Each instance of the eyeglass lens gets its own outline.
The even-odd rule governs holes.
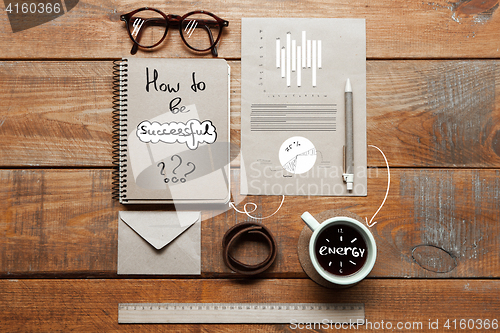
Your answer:
[[[143,10],[133,15],[130,19],[130,27],[129,25],[130,34],[139,45],[145,47],[151,47],[160,43],[166,32],[167,28],[167,24],[165,18],[160,14],[152,10]]]
[[[186,43],[192,48],[196,50],[203,51],[210,49],[219,37],[220,27],[217,21],[210,15],[203,13],[196,13],[186,17],[181,23],[181,32]]]

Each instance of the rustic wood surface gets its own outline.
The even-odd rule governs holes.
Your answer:
[[[0,320],[4,323],[11,323],[6,330],[23,331],[30,327],[35,331],[76,331],[95,332],[114,331],[137,332],[165,332],[293,332],[291,325],[156,325],[117,324],[117,309],[119,303],[190,302],[256,302],[260,303],[297,302],[319,302],[364,303],[368,324],[352,330],[363,332],[394,331],[381,329],[392,325],[396,332],[407,331],[413,332],[434,331],[428,327],[437,321],[440,329],[433,332],[456,331],[468,331],[463,329],[454,330],[452,321],[458,319],[455,324],[460,328],[460,318],[490,318],[490,329],[473,331],[496,332],[491,327],[492,318],[499,314],[500,300],[495,293],[500,287],[498,281],[486,280],[393,280],[371,279],[346,290],[325,289],[306,279],[230,280],[208,279],[175,279],[171,280],[155,279],[129,279],[42,280],[0,280],[0,289],[9,291],[1,300],[12,305],[0,311]],[[318,332],[322,329],[307,329],[304,323],[304,329],[294,330],[302,332]],[[399,323],[410,328],[405,330],[395,329]],[[452,329],[442,329],[448,319]],[[329,333],[335,329],[322,330]]]
[[[495,70],[499,65],[498,60],[402,61],[367,61],[367,143],[381,148],[389,158],[391,167],[444,167],[491,168],[500,165],[500,100],[500,71]],[[111,143],[112,83],[112,61],[2,61],[0,65],[0,98],[5,101],[0,113],[4,149],[0,150],[1,165],[12,167],[36,166],[41,167],[63,166],[68,167],[112,167]],[[238,152],[240,144],[240,134],[241,66],[239,61],[230,61],[231,71],[231,134],[233,166],[239,166]],[[368,166],[386,166],[376,150],[368,150]]]
[[[144,3],[132,0],[120,1],[107,1],[89,0],[81,3],[64,15],[43,25],[13,34],[6,17],[1,21],[0,38],[8,47],[2,49],[2,58],[16,59],[49,58],[95,59],[116,58],[129,55],[131,43],[126,37],[126,31],[118,15],[147,5],[172,14],[183,14],[193,10],[205,9],[231,22],[219,49],[219,56],[226,58],[240,58],[241,17],[317,17],[366,18],[367,57],[380,59],[400,58],[497,58],[500,53],[500,39],[498,7],[498,0],[457,0],[453,2],[438,0],[432,2],[424,1],[383,0],[323,1],[288,1],[284,0],[262,1],[257,0],[228,2],[223,0],[211,0],[201,4],[186,0],[171,2],[155,0]],[[193,57],[183,45],[177,33],[172,32],[167,42],[149,56],[157,57]]]
[[[108,331],[257,332],[295,331],[290,325],[118,325],[116,312],[119,302],[360,302],[365,304],[367,319],[373,326],[360,326],[358,331],[404,331],[381,326],[381,322],[423,323],[407,331],[424,332],[451,331],[496,331],[477,326],[480,321],[500,319],[500,70],[500,23],[499,0],[407,1],[400,0],[308,1],[235,1],[211,0],[204,3],[188,1],[82,1],[56,20],[13,34],[5,9],[0,15],[0,187],[0,332]],[[315,284],[303,271],[297,256],[297,243],[304,225],[299,216],[306,210],[315,215],[330,209],[347,210],[369,221],[385,197],[388,173],[382,155],[374,148],[368,147],[368,197],[353,198],[309,197],[285,197],[281,211],[264,221],[278,241],[278,255],[274,266],[257,278],[247,279],[236,276],[222,263],[220,243],[223,234],[231,225],[252,219],[227,207],[204,210],[202,226],[202,276],[117,276],[117,211],[174,209],[156,205],[125,207],[112,198],[112,60],[130,56],[131,43],[118,15],[147,5],[169,13],[180,14],[203,8],[230,21],[218,51],[231,65],[231,89],[232,195],[238,209],[248,202],[257,204],[256,217],[270,216],[281,203],[281,196],[239,196],[241,69],[241,17],[353,17],[366,19],[367,51],[367,143],[381,148],[389,159],[391,180],[390,193],[371,230],[378,244],[378,261],[368,278],[353,288],[332,291]],[[171,31],[165,43],[153,52],[138,51],[138,57],[200,57],[184,48],[177,32]],[[256,243],[237,254],[251,262],[267,251]],[[462,319],[475,321],[474,329],[459,327]],[[317,328],[296,331],[328,331]],[[450,319],[450,330],[443,326]],[[437,320],[440,330],[432,329]]]
[[[500,278],[500,238],[498,196],[500,192],[500,172],[496,170],[451,170],[444,169],[420,170],[399,168],[393,170],[391,177],[391,190],[387,202],[375,219],[377,223],[372,229],[378,245],[379,257],[370,277],[431,277],[435,278],[452,277],[470,278],[475,277]],[[0,175],[0,198],[3,203],[0,230],[6,241],[1,244],[0,276],[7,278],[14,276],[50,274],[65,277],[79,277],[87,274],[111,278],[116,277],[117,239],[117,214],[118,210],[163,209],[157,206],[135,207],[119,205],[111,196],[111,171],[106,169],[86,170],[37,170],[1,170]],[[286,197],[281,210],[271,219],[264,221],[278,240],[278,257],[272,268],[262,276],[269,277],[306,277],[297,259],[297,241],[304,224],[300,219],[301,213],[307,210],[314,214],[331,209],[345,209],[369,220],[383,200],[388,175],[384,169],[371,172],[368,184],[369,196],[354,198],[321,198]],[[205,277],[232,277],[231,271],[223,264],[220,244],[223,234],[230,226],[250,219],[246,215],[230,210],[222,213],[215,211],[204,211],[202,227],[202,270]],[[236,198],[240,210],[245,202],[255,202],[259,208],[253,214],[260,217],[272,214],[282,199],[278,196],[251,196],[246,198]],[[238,189],[239,173],[236,169],[232,174],[234,194]],[[254,253],[246,253],[250,258]]]

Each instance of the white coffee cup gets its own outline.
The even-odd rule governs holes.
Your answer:
[[[304,212],[301,217],[313,232],[309,242],[309,255],[313,265],[318,274],[326,280],[334,284],[345,286],[349,286],[357,283],[366,277],[372,269],[376,261],[377,251],[375,240],[368,228],[360,222],[352,218],[343,216],[332,217],[321,223],[320,223],[308,212]],[[336,274],[330,272],[320,264],[319,256],[326,266],[326,261],[330,261],[328,265],[331,271],[335,270]],[[342,231],[347,230],[352,239],[346,239],[342,237]],[[318,252],[317,243],[319,242],[318,246],[322,244],[333,244],[330,246],[321,246]],[[351,270],[357,270],[351,274],[342,275],[338,272],[345,274]],[[328,238],[326,234],[319,238],[328,228]],[[362,244],[358,248],[350,244]],[[330,242],[329,238],[334,238]],[[364,260],[364,264],[359,262]],[[356,265],[362,266],[360,269]],[[362,240],[357,236],[361,236]],[[333,229],[329,228],[337,227]]]

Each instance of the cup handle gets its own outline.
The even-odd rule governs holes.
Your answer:
[[[301,216],[302,220],[306,223],[311,230],[314,231],[319,227],[320,227],[320,223],[308,212],[304,212]]]

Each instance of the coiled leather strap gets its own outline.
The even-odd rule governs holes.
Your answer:
[[[223,253],[223,258],[225,265],[235,272],[245,275],[253,275],[261,273],[270,267],[275,260],[277,252],[275,239],[269,229],[262,224],[250,222],[244,222],[231,227],[225,234],[222,241]],[[265,240],[269,247],[269,253],[265,260],[257,264],[246,264],[234,258],[231,254],[232,247],[238,242],[244,241],[244,237],[255,235],[261,235]]]

